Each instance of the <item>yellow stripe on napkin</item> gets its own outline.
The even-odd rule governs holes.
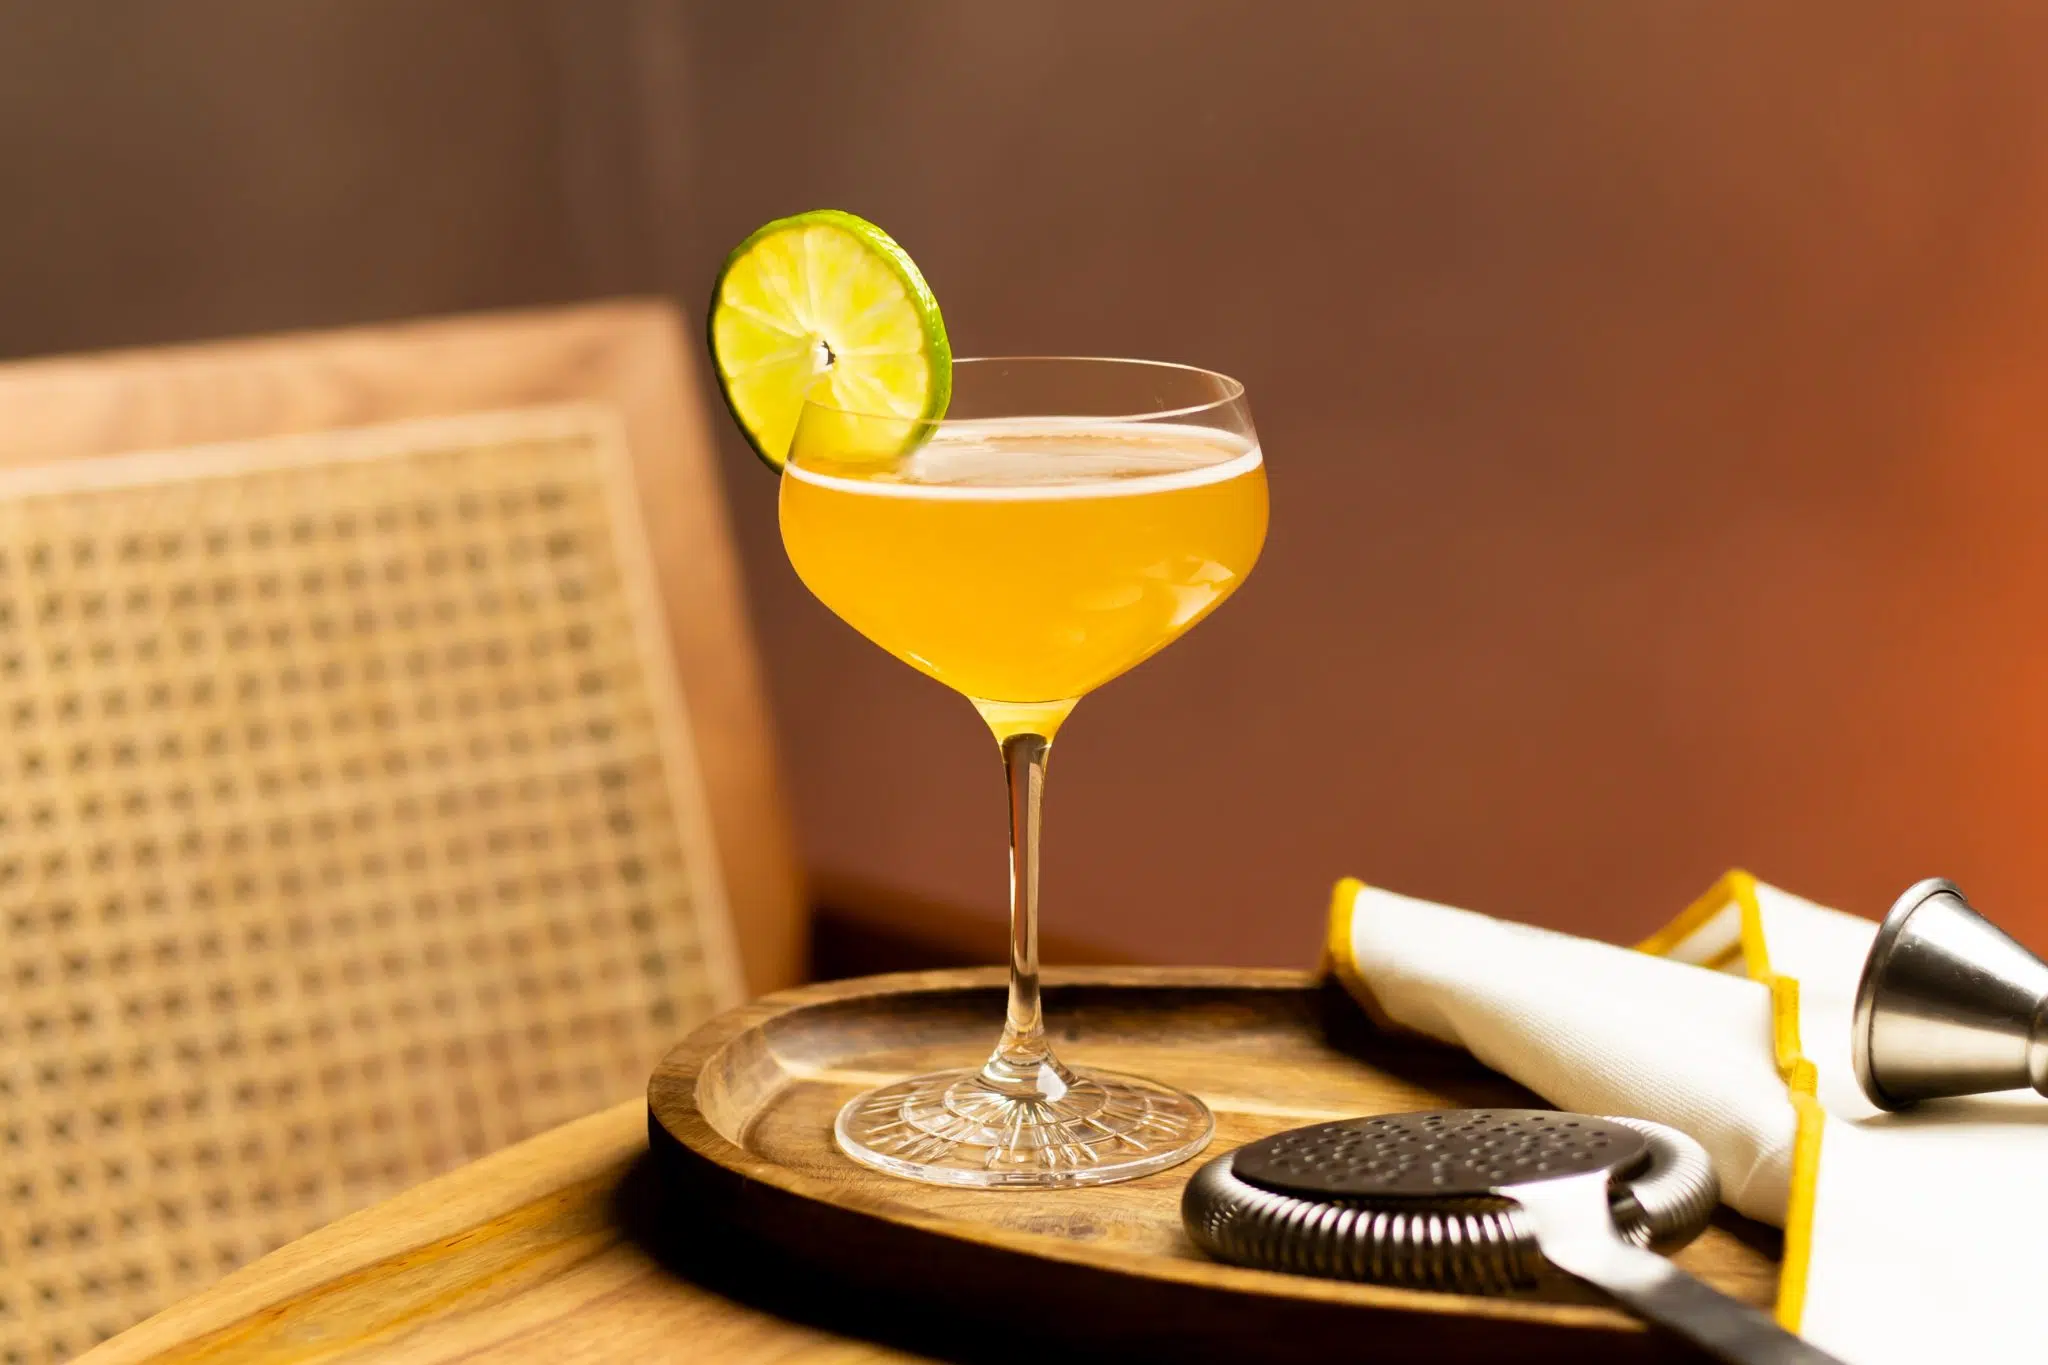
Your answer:
[[[1677,957],[1695,936],[1704,932],[1732,906],[1737,911],[1738,939],[1736,948],[1715,953],[1699,964],[1717,969],[1740,954],[1747,978],[1765,985],[1771,992],[1775,1063],[1796,1113],[1796,1129],[1776,1316],[1784,1328],[1797,1333],[1802,1323],[1825,1112],[1816,1095],[1817,1071],[1804,1052],[1800,1030],[1798,980],[1772,971],[1754,877],[1734,868],[1672,922],[1636,946],[1640,951],[1664,957]]]

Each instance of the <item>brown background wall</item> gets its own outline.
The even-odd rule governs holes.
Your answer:
[[[1301,962],[1313,956],[1327,885],[1339,875],[1618,938],[1643,932],[1735,862],[1811,896],[1874,914],[1912,878],[1940,870],[2048,947],[2047,648],[2048,526],[2048,14],[2029,4],[1192,3],[1180,0],[1011,4],[482,0],[184,0],[177,6],[0,1],[0,354],[23,354],[658,288],[695,313],[723,248],[767,216],[836,204],[888,225],[926,267],[962,352],[1105,351],[1196,361],[1246,379],[1269,454],[1276,508],[1268,557],[1241,596],[1188,639],[1084,705],[1063,735],[1049,803],[1048,925],[1159,961]],[[857,639],[803,595],[775,543],[772,483],[731,439],[727,472],[805,843],[815,868],[1000,913],[1002,814],[993,752],[969,709]]]

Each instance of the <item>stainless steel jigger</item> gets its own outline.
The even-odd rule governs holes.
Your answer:
[[[1921,1100],[2030,1087],[2048,1096],[2048,965],[1978,914],[1951,881],[1931,878],[1915,884],[1896,900],[1882,924],[1863,969],[1853,1017],[1852,1054],[1859,1083],[1874,1105],[1898,1110]]]
[[[1190,1182],[1183,1197],[1183,1220],[1199,1246],[1221,1259],[1270,1268],[1456,1290],[1491,1292],[1534,1284],[1544,1261],[1608,1293],[1639,1316],[1682,1337],[1716,1359],[1746,1365],[1841,1365],[1765,1317],[1683,1272],[1647,1246],[1688,1240],[1704,1227],[1719,1193],[1704,1151],[1682,1133],[1642,1121],[1530,1110],[1452,1110],[1355,1119],[1300,1128],[1242,1147],[1207,1164]]]

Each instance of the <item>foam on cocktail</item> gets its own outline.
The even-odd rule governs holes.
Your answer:
[[[1256,469],[1262,461],[1259,446],[1235,434],[1203,426],[1079,418],[1065,419],[1033,418],[950,422],[910,456],[861,468],[857,465],[838,466],[830,473],[801,465],[790,468],[791,477],[848,491],[918,497],[992,500],[1108,496],[1164,492],[1222,482]]]

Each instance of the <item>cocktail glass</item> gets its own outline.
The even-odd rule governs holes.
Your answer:
[[[1182,1162],[1208,1143],[1214,1120],[1194,1095],[1118,1072],[1069,1068],[1054,1055],[1041,1018],[1037,945],[1040,806],[1050,742],[1079,699],[1171,643],[1232,593],[1250,571],[1265,540],[1269,503],[1262,457],[1240,383],[1206,370],[1152,362],[1078,357],[956,360],[950,408],[940,421],[896,416],[880,392],[868,411],[819,391],[803,406],[782,478],[779,515],[786,551],[801,580],[838,616],[884,649],[969,698],[994,732],[1006,767],[1012,824],[1009,1006],[1001,1038],[983,1066],[901,1079],[855,1097],[837,1116],[837,1143],[853,1159],[899,1176],[972,1187],[1081,1186],[1131,1178]]]

